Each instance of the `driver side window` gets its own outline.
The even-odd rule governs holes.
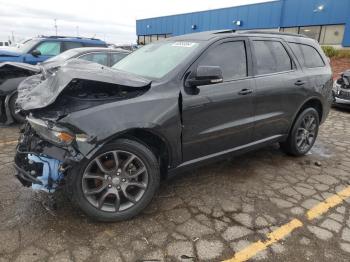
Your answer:
[[[40,51],[41,55],[46,56],[55,56],[61,53],[61,46],[59,42],[44,42],[40,44],[36,47],[36,50]]]
[[[247,76],[247,63],[245,41],[235,41],[231,42],[227,42],[220,44],[207,52],[202,58],[197,66],[220,66],[223,74],[223,80],[228,81],[245,77]]]

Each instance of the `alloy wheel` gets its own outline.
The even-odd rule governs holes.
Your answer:
[[[303,152],[307,152],[312,146],[316,138],[316,131],[317,123],[316,119],[313,115],[309,114],[306,114],[300,124],[299,128],[297,129],[296,138],[296,144],[299,151]]]
[[[96,157],[89,163],[84,172],[82,178],[82,185],[83,193],[88,202],[101,211],[112,212],[118,212],[126,210],[137,204],[144,194],[148,185],[148,173],[145,165],[139,157],[132,153],[125,151],[116,150],[107,152],[106,152]]]

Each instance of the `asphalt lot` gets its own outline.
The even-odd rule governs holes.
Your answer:
[[[232,261],[238,261],[242,258],[263,261],[349,261],[350,255],[350,111],[337,110],[333,109],[325,124],[321,126],[318,140],[311,153],[305,157],[297,158],[286,156],[278,150],[278,145],[273,146],[232,159],[207,166],[182,175],[172,180],[163,182],[159,193],[146,211],[141,215],[130,221],[105,224],[92,222],[66,200],[63,194],[58,194],[58,209],[54,212],[47,211],[44,204],[48,197],[42,193],[35,193],[21,185],[13,176],[12,160],[18,132],[18,127],[2,127],[0,133],[0,262],[9,261],[203,261],[216,261],[233,258]]]

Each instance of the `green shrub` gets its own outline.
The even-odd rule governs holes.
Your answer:
[[[339,52],[340,51],[331,46],[322,46],[322,48],[327,57],[331,57],[329,58],[337,56]]]
[[[336,55],[337,58],[350,58],[350,50],[348,49],[343,49],[339,50],[336,51],[338,51]]]

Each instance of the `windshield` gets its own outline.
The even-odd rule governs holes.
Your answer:
[[[62,53],[47,60],[43,63],[50,62],[58,62],[65,61],[69,59],[70,59],[78,54],[78,51],[74,49],[70,49]]]
[[[22,43],[18,46],[18,51],[22,53],[26,53],[32,49],[39,41],[39,39],[30,39]]]
[[[152,78],[161,78],[167,74],[187,58],[191,54],[199,47],[199,43],[191,42],[174,42],[163,41],[154,43],[145,46],[132,53],[123,59],[113,66],[113,68],[131,73],[145,77]]]

